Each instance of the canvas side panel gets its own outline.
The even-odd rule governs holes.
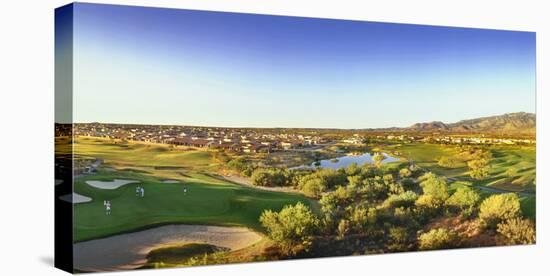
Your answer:
[[[72,129],[73,125],[73,4],[55,9],[55,194],[55,262],[55,267],[73,273],[73,206],[72,202],[73,182],[73,133]]]

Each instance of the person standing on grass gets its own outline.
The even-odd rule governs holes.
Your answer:
[[[107,201],[105,206],[106,210],[106,215],[110,215],[111,213],[111,205],[110,201]]]
[[[136,196],[139,196],[141,188],[140,186],[136,186]]]
[[[144,197],[144,189],[145,188],[141,187],[141,197]]]

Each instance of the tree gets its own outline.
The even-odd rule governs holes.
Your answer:
[[[323,195],[319,201],[321,213],[323,214],[323,221],[326,226],[328,226],[332,225],[337,214],[338,202],[337,198],[332,193],[328,193],[324,195]]]
[[[349,201],[353,198],[354,194],[352,189],[348,189],[347,187],[343,186],[338,186],[338,187],[333,193],[336,198],[341,202],[345,202]]]
[[[368,211],[365,207],[359,206],[356,207],[350,210],[351,211],[350,218],[349,218],[351,226],[354,231],[359,233],[363,232],[364,229],[368,222]]]
[[[283,253],[296,255],[300,250],[308,250],[312,243],[314,233],[316,232],[319,224],[319,219],[312,213],[311,209],[300,202],[293,206],[289,205],[285,206],[279,213],[268,210],[264,211],[260,217],[260,222],[267,230],[268,236],[279,245]]]
[[[416,201],[418,197],[418,195],[412,191],[408,191],[398,194],[391,195],[383,202],[382,206],[385,208],[394,208],[403,207],[408,208],[414,206]]]
[[[361,169],[360,168],[357,164],[358,163],[353,162],[353,163],[349,165],[346,169],[346,174],[349,176],[354,176],[360,173]]]
[[[418,239],[419,241],[419,249],[422,250],[448,249],[457,247],[459,240],[458,235],[454,231],[443,228],[436,228],[438,229],[433,229],[426,233],[421,234]]]
[[[377,167],[380,167],[384,159],[385,161],[386,157],[386,156],[380,153],[375,153],[373,157],[372,157],[374,162]]]
[[[392,174],[384,174],[382,178],[385,184],[389,186],[390,185],[394,183],[394,179]]]
[[[400,168],[399,174],[401,178],[407,178],[411,176],[412,174],[412,172],[407,168],[402,168],[401,170]]]
[[[300,181],[300,188],[303,193],[307,196],[317,198],[327,189],[326,184],[321,180],[323,179],[318,179],[312,178],[314,179],[309,179],[306,181]]]
[[[257,169],[252,173],[251,178],[253,184],[259,186],[283,186],[287,183],[287,178],[283,170],[277,169],[265,169]]]
[[[478,193],[472,189],[468,187],[460,187],[454,192],[452,196],[447,199],[446,205],[453,209],[458,210],[463,214],[470,217],[474,211],[476,206],[480,199],[480,197]]]
[[[402,251],[406,251],[408,248],[409,239],[409,235],[406,227],[391,227],[388,234],[389,238],[389,242],[387,246],[389,250],[396,252]]]
[[[483,179],[488,176],[489,172],[489,165],[488,167],[489,161],[490,160],[482,158],[477,158],[479,159],[474,159],[467,162],[467,164],[470,169],[469,173],[471,177],[478,180]]]
[[[350,230],[350,221],[346,219],[341,219],[338,225],[337,232],[337,238],[339,239],[343,239],[345,236]]]
[[[337,171],[330,169],[323,169],[302,177],[299,182],[299,187],[307,196],[314,197],[318,198],[321,194],[321,193],[338,185],[346,184],[346,177],[345,172]]]
[[[479,218],[483,226],[490,229],[496,229],[498,224],[509,219],[515,218],[521,215],[520,207],[520,203],[517,195],[513,193],[508,193],[504,194],[493,195],[484,200],[480,205]]]
[[[535,226],[533,222],[528,219],[513,218],[501,223],[497,225],[497,232],[503,236],[503,243],[509,245],[527,244],[531,244],[535,243],[536,235]]]
[[[422,176],[420,185],[423,191],[423,195],[417,200],[417,205],[418,205],[430,208],[440,208],[449,197],[448,189],[445,178],[436,176],[436,175],[430,172]]]

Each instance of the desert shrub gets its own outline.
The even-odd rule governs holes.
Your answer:
[[[254,185],[261,186],[282,186],[286,185],[287,181],[286,175],[284,171],[280,169],[273,169],[264,168],[260,169],[256,169],[251,176],[251,180]]]
[[[445,178],[439,177],[432,173],[427,173],[422,176],[420,185],[423,191],[423,195],[419,197],[417,201],[417,205],[419,206],[436,209],[440,208],[449,197],[448,189]]]
[[[337,237],[338,239],[342,239],[347,235],[351,228],[350,225],[350,221],[346,219],[341,219],[338,225],[337,232]]]
[[[307,250],[311,246],[314,234],[317,230],[319,223],[318,219],[307,206],[300,202],[293,206],[291,205],[286,206],[279,212],[274,212],[270,210],[264,211],[260,217],[259,221],[267,230],[268,235],[270,239],[276,242],[284,253],[294,255],[303,250]]]
[[[481,158],[479,159],[474,159],[467,162],[467,164],[470,169],[469,173],[472,178],[477,179],[483,179],[488,176],[489,172],[489,165],[488,167],[489,161],[490,160]]]
[[[409,245],[409,234],[407,228],[403,227],[390,227],[388,231],[388,242],[387,247],[389,250],[394,252],[405,251],[408,249]]]
[[[338,185],[342,185],[346,183],[346,174],[341,171],[329,169],[323,169],[302,177],[299,182],[299,188],[307,195],[313,197],[319,197],[322,192],[332,188]]]
[[[384,159],[385,161],[386,157],[386,156],[382,154],[378,153],[375,153],[373,157],[372,158],[375,163],[376,166],[379,167],[380,167]]]
[[[531,220],[527,219],[516,218],[512,218],[498,224],[497,228],[497,232],[503,237],[502,242],[507,245],[530,244],[535,243],[536,233],[534,224]]]
[[[450,209],[458,211],[467,216],[471,216],[474,211],[476,206],[480,199],[480,197],[478,193],[472,189],[468,187],[459,187],[453,194],[453,195],[446,200],[446,205],[450,207]]]
[[[357,206],[355,207],[350,209],[350,214],[349,219],[351,227],[352,228],[354,232],[361,233],[364,231],[368,223],[368,209],[362,206]]]
[[[454,231],[443,228],[436,228],[438,229],[433,229],[426,233],[421,234],[418,239],[419,243],[419,249],[422,250],[448,249],[457,247],[459,242],[458,235]]]
[[[382,199],[386,198],[389,191],[389,188],[378,175],[374,177],[365,179],[363,183],[363,192],[366,197],[371,200],[375,200]]]
[[[415,201],[417,200],[418,196],[417,194],[411,191],[407,191],[400,194],[397,194],[391,195],[383,202],[382,206],[385,208],[411,207],[415,205]]]
[[[407,168],[402,168],[404,169],[400,169],[399,174],[400,177],[403,178],[407,178],[411,176],[412,174],[412,172]]]
[[[491,229],[496,229],[498,224],[509,219],[515,218],[521,215],[520,204],[519,199],[517,195],[513,193],[503,194],[493,195],[484,200],[480,205],[479,218],[481,222],[482,226]]]

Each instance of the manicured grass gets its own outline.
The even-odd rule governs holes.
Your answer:
[[[152,167],[156,166],[161,167],[166,166],[183,167],[187,167],[195,169],[204,169],[214,164],[212,158],[211,151],[185,147],[179,147],[173,148],[167,145],[139,143],[135,142],[122,142],[118,141],[116,145],[108,139],[79,137],[74,145],[75,155],[92,156],[96,158],[104,159],[106,163],[118,166],[127,166],[134,167],[145,166]]]
[[[460,150],[458,146],[454,145],[411,143],[412,144],[394,145],[388,146],[387,149],[401,152],[402,156],[413,161],[420,166],[439,175],[445,176],[449,178],[455,178],[472,182],[474,186],[490,186],[498,189],[517,192],[518,191],[535,192],[535,186],[533,182],[535,178],[536,162],[536,146],[502,145],[485,146],[491,153],[493,157],[490,162],[489,174],[484,180],[479,180],[471,179],[468,173],[469,169],[465,161],[460,159]],[[455,168],[449,168],[438,166],[438,160],[442,157],[454,158],[459,161],[459,165]]]
[[[535,192],[535,186],[533,182],[535,178],[536,162],[536,150],[534,146],[529,147],[525,146],[498,146],[490,148],[493,155],[491,162],[490,176],[486,180],[480,183],[504,190],[517,191],[522,191]]]
[[[458,155],[460,151],[456,146],[449,146],[437,144],[412,143],[410,144],[405,144],[388,146],[389,149],[399,151],[403,157],[414,162],[418,165],[435,173],[441,175],[448,177],[455,177],[463,175],[468,171],[465,163],[456,168],[448,168],[442,167],[437,164],[441,157],[447,157],[451,158]]]
[[[520,200],[521,207],[522,213],[524,216],[534,220],[536,219],[536,197],[534,196],[530,196],[526,197],[521,197]]]
[[[116,164],[125,168],[117,170],[100,169],[97,174],[75,178],[75,192],[92,198],[92,202],[75,204],[74,209],[74,241],[80,241],[103,237],[119,233],[128,232],[163,224],[181,223],[188,224],[205,224],[249,227],[259,231],[264,231],[257,220],[264,210],[280,210],[286,205],[302,202],[313,207],[317,203],[300,195],[294,194],[261,190],[226,182],[203,174],[202,168],[212,162],[207,151],[176,151],[162,154],[167,158],[160,157],[154,146],[148,147],[141,145],[132,148],[130,153],[116,145],[104,145],[97,142],[89,143],[74,145],[79,155],[103,158],[108,165]],[[113,190],[95,188],[85,183],[89,180],[98,180],[109,181],[115,179],[130,179],[142,181],[139,183],[125,185]],[[111,215],[106,215],[103,200],[110,200],[112,205]],[[138,197],[135,193],[136,185],[145,188],[145,197]],[[182,183],[162,183],[163,179],[177,179]],[[157,170],[154,166],[173,166],[173,168]],[[132,167],[133,162],[137,162],[137,168]],[[181,167],[186,167],[184,174]]]

